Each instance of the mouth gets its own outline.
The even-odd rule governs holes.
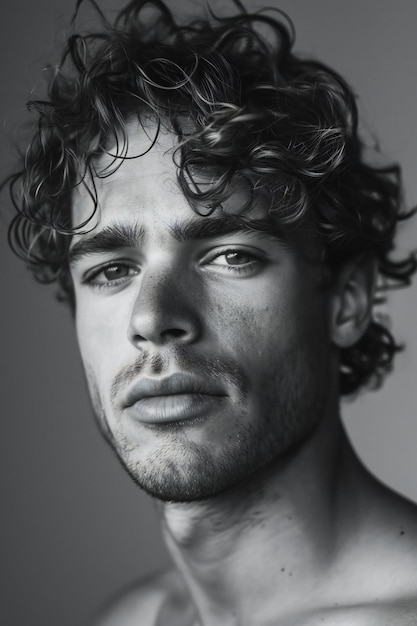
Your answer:
[[[226,396],[225,391],[218,386],[189,375],[178,373],[165,378],[144,378],[136,382],[129,390],[126,397],[125,406],[128,413],[135,420],[145,424],[156,424],[178,423],[194,421],[198,418],[204,417],[221,405]]]
[[[194,420],[199,417],[204,417],[220,404],[224,396],[217,396],[206,394],[184,393],[180,394],[148,397],[140,399],[129,409],[129,413],[140,422],[150,424],[159,424]]]

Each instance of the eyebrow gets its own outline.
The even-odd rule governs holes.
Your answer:
[[[202,217],[201,220],[193,220],[185,222],[175,222],[170,228],[171,234],[176,241],[183,242],[190,240],[196,240],[222,236],[237,233],[244,233],[253,232],[258,234],[263,233],[271,238],[288,241],[279,224],[271,216],[260,219],[248,218],[241,215],[223,215],[216,217]]]
[[[260,219],[248,218],[238,215],[225,215],[217,217],[203,217],[199,220],[192,220],[184,222],[175,222],[169,229],[171,236],[178,242],[207,239],[236,233],[261,233],[268,238],[280,241],[282,243],[288,243],[288,238],[279,225],[277,220],[269,216]],[[145,229],[137,223],[133,224],[115,223],[105,227],[100,231],[90,236],[85,236],[73,244],[68,253],[69,264],[73,265],[80,260],[90,255],[126,248],[134,248],[143,243],[146,237]]]
[[[110,252],[122,248],[135,247],[143,241],[145,234],[144,228],[137,224],[127,224],[115,223],[104,228],[91,236],[86,235],[70,247],[68,254],[69,265],[73,265],[80,260],[90,255],[106,252]]]

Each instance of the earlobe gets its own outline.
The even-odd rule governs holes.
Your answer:
[[[341,269],[333,287],[333,292],[331,304],[332,341],[338,348],[345,348],[354,345],[365,332],[370,320],[374,301],[377,273],[377,262],[374,257],[366,256],[361,256],[350,261]]]

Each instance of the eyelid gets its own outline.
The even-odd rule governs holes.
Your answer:
[[[84,272],[81,279],[81,283],[87,285],[94,285],[94,281],[100,273],[111,267],[116,266],[124,266],[138,273],[139,269],[135,263],[128,259],[115,259],[99,264],[95,268],[91,268]],[[117,281],[121,281],[126,280],[129,276],[119,278],[111,281],[96,282],[95,285],[103,285],[116,283]]]
[[[260,260],[258,261],[266,260],[268,256],[266,252],[254,247],[243,244],[237,243],[239,244],[228,244],[220,245],[213,247],[209,250],[205,252],[201,260],[202,265],[209,263],[216,258],[225,254],[228,252],[232,252],[245,254],[249,256],[252,256],[254,260]]]
[[[233,279],[241,279],[254,277],[266,267],[268,255],[255,248],[248,246],[239,244],[235,245],[229,244],[221,247],[219,246],[211,250],[205,256],[201,261],[201,265],[203,270],[219,275],[228,276]],[[224,260],[224,262],[220,262],[221,257],[225,257],[229,253],[236,253],[249,258],[242,263],[229,263]]]

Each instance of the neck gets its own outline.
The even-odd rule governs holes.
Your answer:
[[[290,607],[299,606],[313,594],[313,586],[331,566],[343,540],[336,532],[336,520],[341,518],[341,509],[348,506],[338,494],[350,492],[352,468],[357,463],[338,418],[333,414],[330,419],[323,420],[313,433],[296,449],[253,475],[250,480],[208,500],[190,503],[170,503],[163,506],[164,530],[167,544],[174,561],[184,578],[199,613],[201,623],[207,626],[221,623],[225,625],[262,623],[259,616],[268,612],[268,603],[276,615],[278,605],[283,615]]]

